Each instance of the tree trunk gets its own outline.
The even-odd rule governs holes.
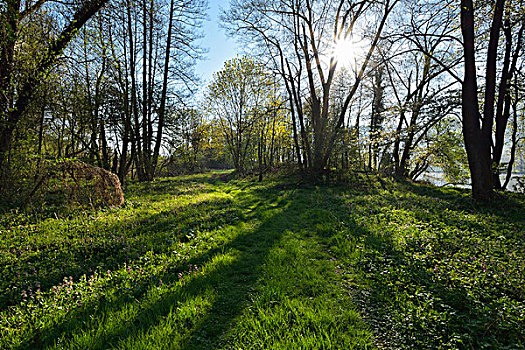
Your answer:
[[[468,160],[471,175],[472,195],[475,200],[488,201],[493,198],[493,181],[491,165],[491,135],[493,119],[490,114],[490,107],[486,107],[482,126],[480,122],[481,118],[478,101],[475,50],[475,32],[474,9],[472,0],[461,0],[461,28],[464,41],[465,73],[462,89],[462,114],[463,134]],[[492,30],[487,63],[487,84],[491,83],[495,76],[492,71],[492,58],[495,50],[497,54],[497,41],[494,37],[497,33]],[[494,103],[491,87],[487,86],[487,96],[486,103]],[[493,26],[495,23],[499,12],[496,10]],[[504,1],[498,0],[498,4],[502,6]]]
[[[130,68],[131,86],[131,93],[132,111],[134,122],[132,129],[133,138],[132,139],[132,161],[134,161],[138,178],[142,180],[144,176],[143,174],[142,151],[141,143],[142,141],[140,130],[139,109],[137,99],[137,88],[135,62],[136,58],[132,23],[131,10],[132,2],[129,0],[127,2],[127,10],[129,49]]]
[[[512,43],[512,28],[511,28],[508,19],[505,24],[504,31],[506,43],[501,80],[499,89],[495,121],[495,127],[496,125],[494,144],[493,157],[494,185],[496,189],[502,189],[499,173],[499,168],[501,161],[505,140],[505,133],[507,128],[507,124],[510,116],[511,100],[510,91],[511,81],[514,75],[516,69],[517,61],[521,51],[523,34],[525,29],[525,24],[522,24],[518,34],[516,48],[511,59]]]
[[[111,168],[110,156],[108,150],[108,146],[105,127],[105,124],[103,120],[101,120],[100,125],[100,138],[101,158],[102,168],[108,170],[112,169]]]
[[[517,95],[513,106],[514,113],[513,114],[513,125],[512,140],[512,144],[510,154],[510,158],[507,169],[506,178],[502,188],[504,190],[506,189],[511,179],[512,175],[513,168],[515,161],[516,156],[517,142],[518,118],[517,111],[519,98]]]
[[[159,116],[158,121],[157,132],[154,149],[152,160],[152,166],[154,173],[156,170],[162,141],[164,124],[165,124],[165,115],[167,95],[167,91],[169,72],[169,66],[172,32],[173,24],[174,4],[174,0],[171,0],[170,5],[170,11],[168,27],[168,32],[166,46],[166,51],[164,63],[163,83],[161,96],[160,107],[158,112]]]
[[[35,92],[42,82],[44,76],[55,63],[77,32],[108,0],[93,0],[84,3],[75,13],[68,24],[51,44],[37,64],[32,74],[23,81],[18,82],[20,89],[17,94],[17,99],[14,104],[14,108],[9,108],[9,100],[6,104],[5,98],[0,99],[1,117],[2,126],[0,129],[0,168],[3,172],[7,164],[7,160],[14,131],[18,123],[27,110]],[[0,54],[0,88],[4,91],[8,91],[12,89],[11,85],[12,81],[12,69],[11,65],[13,52],[17,40],[16,35],[18,22],[21,15],[19,11],[20,7],[20,1],[13,0],[7,2],[7,11],[9,18],[6,22],[9,27],[7,41],[1,45]]]

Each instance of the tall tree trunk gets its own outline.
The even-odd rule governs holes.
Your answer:
[[[20,0],[7,0],[5,6],[5,10],[0,15],[7,18],[0,18],[2,21],[0,29],[0,93],[0,187],[0,191],[8,176],[9,171],[8,166],[8,156],[10,149],[13,133],[17,123],[17,120],[12,120],[11,109],[13,102],[13,90],[12,81],[14,52],[17,39],[19,17],[20,5]]]
[[[170,11],[168,27],[168,32],[166,46],[166,50],[164,64],[163,83],[162,88],[160,105],[158,113],[159,115],[157,130],[157,132],[152,160],[152,166],[154,173],[157,167],[163,135],[163,130],[165,122],[166,105],[167,95],[168,80],[169,74],[169,66],[171,45],[172,35],[173,21],[174,9],[174,0],[170,0]]]
[[[304,169],[304,164],[302,158],[302,153],[299,144],[298,134],[297,130],[297,126],[296,107],[295,109],[293,94],[290,85],[291,84],[288,79],[293,79],[292,77],[288,77],[285,72],[286,72],[283,54],[281,50],[280,54],[282,74],[285,83],[285,87],[288,94],[288,102],[290,106],[291,115],[293,132],[293,139],[296,152],[297,156],[297,159],[300,169]]]
[[[101,156],[101,160],[102,168],[109,170],[111,169],[111,165],[110,158],[108,150],[108,144],[106,135],[105,124],[103,120],[101,120],[100,125],[100,140]]]
[[[396,130],[396,134],[394,142],[393,150],[394,166],[394,175],[397,180],[405,180],[405,169],[402,168],[401,163],[400,148],[401,150],[401,135],[403,123],[405,119],[404,109],[403,111],[401,111],[398,123]]]
[[[154,82],[156,70],[154,64],[154,60],[156,63],[156,57],[154,58],[153,40],[154,18],[154,1],[150,0],[149,14],[149,25],[148,32],[149,30],[148,51],[148,85],[147,106],[148,106],[146,115],[147,127],[147,151],[145,155],[146,163],[146,177],[148,181],[154,180],[155,172],[155,168],[152,162],[153,124],[152,118],[153,108],[153,98]],[[155,49],[155,55],[157,52]]]
[[[147,24],[147,8],[146,4],[147,0],[142,0],[142,8],[143,12],[142,25],[142,66],[142,135],[141,141],[142,145],[142,153],[138,156],[141,158],[142,172],[140,177],[139,175],[139,181],[147,181],[147,174],[148,164],[147,157],[149,145],[151,140],[148,137],[147,112],[148,108],[147,101],[148,94],[147,89],[147,81],[148,68],[147,64],[148,50],[148,43],[147,39],[148,35]]]
[[[472,193],[475,200],[487,201],[493,198],[493,179],[491,165],[492,126],[494,114],[494,107],[496,68],[497,47],[503,11],[504,0],[497,0],[492,26],[487,56],[487,64],[486,87],[484,116],[482,120],[478,102],[475,51],[475,28],[473,0],[461,0],[461,29],[464,41],[464,66],[465,72],[462,90],[462,113],[463,135],[470,169],[472,186]]]
[[[517,38],[515,51],[511,59],[512,44],[513,40],[512,29],[507,19],[504,29],[506,44],[501,80],[499,88],[498,98],[496,111],[495,122],[496,127],[495,134],[493,154],[494,185],[496,189],[502,189],[499,173],[499,169],[503,152],[505,140],[505,134],[510,114],[511,103],[510,87],[521,51],[523,35],[525,28],[525,23],[522,23]]]
[[[130,89],[129,84],[128,63],[129,61],[127,43],[126,42],[127,38],[124,38],[123,42],[124,56],[124,71],[121,65],[117,62],[118,78],[123,91],[123,117],[124,129],[122,137],[122,148],[118,168],[118,176],[121,183],[123,184],[126,176],[129,170],[128,151],[130,142],[133,138],[132,131],[132,115],[133,107],[130,103]],[[126,26],[126,17],[122,17],[124,21],[123,25]],[[117,57],[113,51],[113,58]],[[112,38],[110,30],[110,40]],[[133,157],[129,160],[132,161]],[[129,56],[131,56],[130,52]]]
[[[513,105],[513,121],[512,144],[510,154],[510,159],[508,165],[506,174],[506,178],[502,188],[504,190],[506,189],[512,177],[513,167],[514,166],[517,147],[518,116],[517,110],[519,98],[517,95]]]
[[[42,156],[43,145],[44,127],[45,117],[46,107],[45,103],[43,103],[41,108],[40,115],[39,125],[38,146],[37,153],[38,157],[38,161],[37,168],[40,168],[41,162],[43,157]]]
[[[142,140],[140,129],[140,125],[137,89],[136,76],[136,58],[134,36],[132,24],[131,8],[132,4],[131,0],[127,0],[128,37],[129,41],[130,76],[131,80],[131,93],[132,111],[134,122],[132,129],[133,138],[132,141],[132,154],[131,160],[135,162],[135,169],[140,180],[144,177],[143,173],[142,152],[142,148],[141,144]]]

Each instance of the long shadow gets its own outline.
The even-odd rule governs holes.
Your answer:
[[[225,226],[234,224],[242,219],[242,212],[227,199],[218,200],[206,200],[202,202],[168,209],[154,215],[116,222],[110,225],[92,226],[82,225],[64,233],[65,237],[57,237],[56,242],[32,245],[33,251],[29,255],[25,250],[15,264],[6,265],[2,276],[0,298],[0,311],[21,301],[21,292],[31,286],[35,291],[38,283],[43,293],[66,277],[77,279],[83,274],[92,274],[96,269],[112,270],[125,263],[137,259],[147,251],[158,253],[169,251],[179,242],[188,241],[197,230],[207,230],[219,225]],[[37,275],[35,267],[39,270]],[[84,233],[88,229],[90,233]]]
[[[107,347],[113,339],[114,345],[129,340],[133,340],[134,336],[142,334],[150,328],[158,325],[165,316],[169,314],[171,308],[163,307],[165,305],[175,305],[195,298],[201,295],[207,290],[213,289],[216,294],[211,308],[203,319],[197,321],[195,326],[187,328],[187,339],[183,349],[214,349],[220,341],[221,337],[231,326],[232,321],[242,312],[249,294],[253,289],[260,273],[260,268],[269,252],[279,240],[285,227],[285,223],[281,222],[283,230],[275,230],[276,222],[282,221],[285,214],[278,214],[263,223],[255,230],[245,235],[240,236],[225,247],[226,251],[232,249],[240,252],[239,258],[218,270],[194,279],[186,285],[181,292],[167,295],[157,302],[142,309],[135,319],[131,320],[131,324],[109,332],[103,337],[96,339],[97,348]]]
[[[443,277],[442,272],[434,274],[433,262],[428,260],[420,261],[400,250],[391,237],[369,234],[363,240],[371,251],[363,258],[364,264],[358,264],[358,270],[366,278],[367,287],[358,291],[356,296],[380,343],[397,348],[409,349],[440,348],[445,344],[451,348],[480,348],[490,343],[489,347],[514,348],[519,343],[524,344],[525,338],[519,329],[514,326],[512,321],[505,321],[500,315],[503,307],[497,299],[506,293],[509,298],[515,298],[506,291],[501,290],[491,298],[487,295],[480,300],[475,291],[471,291],[471,286],[459,283],[447,276]]]
[[[470,190],[457,188],[440,188],[435,186],[410,183],[403,183],[403,188],[419,196],[441,200],[450,208],[456,210],[471,213],[479,213],[495,215],[507,220],[518,223],[525,223],[525,195],[513,193],[496,192],[493,202],[486,203],[480,202],[476,202],[472,199]]]
[[[182,349],[186,350],[195,349],[212,349],[218,346],[221,339],[232,326],[235,318],[240,315],[246,305],[249,295],[253,290],[259,277],[261,268],[271,250],[281,238],[284,232],[290,228],[289,213],[294,210],[292,203],[287,209],[265,220],[258,229],[234,242],[232,248],[238,248],[243,250],[240,259],[219,274],[218,295],[207,315],[198,325],[192,332]]]
[[[497,199],[492,203],[478,203],[472,200],[467,190],[449,188],[441,189],[434,186],[406,183],[398,185],[401,190],[382,194],[380,201],[385,205],[394,207],[398,209],[411,211],[416,219],[424,223],[431,225],[436,222],[441,222],[447,226],[470,232],[474,231],[483,236],[490,237],[496,234],[503,235],[508,239],[522,240],[525,233],[525,196],[513,194],[497,194]],[[499,232],[501,227],[506,227],[505,232]]]
[[[388,344],[394,348],[432,348],[432,341],[436,347],[441,342],[445,343],[458,334],[464,334],[469,332],[468,326],[461,327],[463,317],[468,309],[474,305],[465,288],[457,286],[452,289],[448,285],[435,281],[432,274],[424,264],[410,258],[397,248],[391,237],[373,234],[368,232],[364,238],[364,243],[368,248],[368,252],[363,258],[363,264],[357,264],[357,270],[366,280],[367,286],[355,292],[356,301],[362,311],[366,312],[365,316],[374,331],[379,344]],[[427,301],[441,300],[442,305],[434,308],[439,312],[447,313],[453,309],[454,313],[448,314],[448,322],[432,324],[432,320],[426,319],[428,310],[418,308]],[[407,313],[407,307],[413,309]],[[412,299],[406,301],[407,296]]]
[[[126,308],[128,304],[145,297],[148,291],[148,285],[161,280],[168,285],[178,280],[178,273],[184,271],[189,264],[202,266],[223,252],[232,250],[238,252],[239,256],[234,262],[210,273],[194,277],[181,289],[166,295],[154,303],[147,305],[141,305],[141,310],[137,317],[95,339],[93,348],[106,348],[114,346],[153,327],[165,317],[171,310],[164,305],[173,305],[197,297],[211,288],[217,293],[214,303],[207,316],[192,329],[188,329],[188,347],[208,349],[210,344],[215,344],[231,322],[241,311],[243,303],[252,289],[259,275],[259,268],[270,250],[280,238],[288,223],[286,220],[287,210],[281,211],[288,201],[281,201],[278,205],[270,206],[279,212],[262,222],[256,229],[240,235],[225,245],[207,251],[170,269],[165,273],[154,277],[154,281],[145,281],[145,286],[131,297],[127,295],[118,296],[110,302],[103,300],[86,305],[83,309],[73,312],[64,320],[39,332],[27,343],[20,347],[43,348],[54,344],[61,339],[70,339],[76,331],[82,329],[92,316],[94,311],[103,312],[105,316]],[[263,201],[269,205],[280,195],[274,192],[259,196],[244,195],[243,206]],[[256,217],[255,212],[252,217]],[[203,333],[207,334],[204,338]]]
[[[212,349],[218,347],[235,320],[242,312],[260,276],[261,268],[268,254],[281,238],[284,231],[292,228],[297,224],[288,220],[295,215],[305,215],[309,224],[322,226],[326,221],[317,211],[324,210],[338,218],[337,222],[345,222],[344,231],[348,241],[360,241],[368,248],[362,261],[350,261],[357,273],[365,277],[368,284],[362,295],[355,291],[361,300],[366,317],[379,334],[379,340],[391,338],[393,344],[408,348],[428,348],[429,341],[446,342],[453,336],[475,334],[478,338],[474,344],[480,344],[491,337],[505,338],[505,328],[492,329],[487,335],[483,333],[485,324],[490,323],[495,314],[486,312],[485,307],[472,298],[465,286],[451,284],[446,280],[436,280],[431,270],[431,260],[415,261],[410,253],[400,250],[393,238],[387,235],[373,234],[355,222],[348,220],[348,210],[340,195],[345,193],[343,189],[306,187],[301,190],[312,194],[312,200],[306,213],[299,211],[304,209],[305,197],[290,196],[284,200],[277,200],[282,193],[290,194],[292,187],[276,185],[270,188],[246,188],[244,192],[236,195],[240,202],[238,208],[254,208],[242,220],[249,221],[260,217],[263,209],[276,211],[269,216],[264,215],[260,225],[238,236],[226,244],[209,250],[154,277],[154,281],[143,281],[144,286],[132,295],[118,295],[110,301],[100,300],[71,313],[67,318],[44,330],[21,348],[43,348],[54,344],[60,339],[69,340],[81,330],[92,325],[90,318],[95,314],[108,316],[144,299],[150,287],[160,280],[168,284],[178,281],[177,274],[185,270],[188,264],[205,265],[215,257],[229,251],[235,252],[236,260],[208,273],[195,276],[183,287],[167,294],[149,304],[142,305],[139,313],[125,324],[121,324],[94,339],[94,348],[110,348],[126,342],[133,342],[136,338],[159,325],[172,310],[165,305],[176,305],[203,295],[207,291],[213,290],[215,295],[211,308],[196,322],[186,325],[182,349]],[[397,299],[400,293],[411,293],[415,295],[418,290],[427,293],[423,298],[440,301],[443,305],[434,307],[438,312],[447,313],[448,322],[433,324],[414,313],[406,323],[395,318],[402,314],[394,308],[404,306]],[[327,242],[340,232],[336,226],[317,233]],[[151,217],[156,221],[165,219],[167,225],[174,217],[161,215]],[[338,258],[349,258],[342,253]],[[344,240],[337,244],[346,244]]]
[[[510,320],[506,321],[500,318],[499,313],[504,305],[497,299],[504,295],[513,300],[521,302],[512,292],[499,286],[481,302],[469,285],[460,283],[448,274],[463,273],[469,271],[436,271],[436,259],[450,260],[453,255],[449,245],[434,242],[434,255],[427,258],[414,258],[413,252],[424,252],[427,242],[409,239],[401,245],[388,233],[374,233],[352,222],[343,229],[352,235],[354,240],[358,240],[364,249],[357,257],[342,250],[336,250],[336,257],[345,259],[353,271],[359,276],[361,287],[352,289],[362,312],[375,332],[378,342],[384,346],[409,349],[440,348],[446,344],[452,348],[480,348],[485,344],[498,344],[503,348],[508,345],[511,349],[518,344],[525,344],[525,338]],[[330,197],[322,201],[320,208],[329,208],[325,203],[329,203],[332,208],[344,208],[344,204]],[[347,213],[340,209],[333,212],[341,220],[347,220]],[[460,241],[465,248],[474,243],[468,241]],[[450,266],[462,267],[459,261],[457,265]]]

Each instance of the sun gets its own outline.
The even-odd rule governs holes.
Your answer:
[[[355,38],[347,38],[335,42],[332,49],[331,55],[338,64],[339,65],[348,68],[354,67],[357,63],[363,59],[366,51],[366,43],[364,39],[359,40]]]

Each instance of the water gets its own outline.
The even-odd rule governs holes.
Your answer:
[[[462,188],[470,188],[470,184],[451,184],[446,181],[445,177],[443,172],[426,172],[420,176],[419,180],[427,181],[437,186],[442,187],[450,186]],[[518,184],[518,178],[522,178],[522,184],[525,177],[525,173],[513,173],[510,181],[506,189],[513,192],[525,192],[525,189]],[[506,175],[499,176],[503,185]]]

